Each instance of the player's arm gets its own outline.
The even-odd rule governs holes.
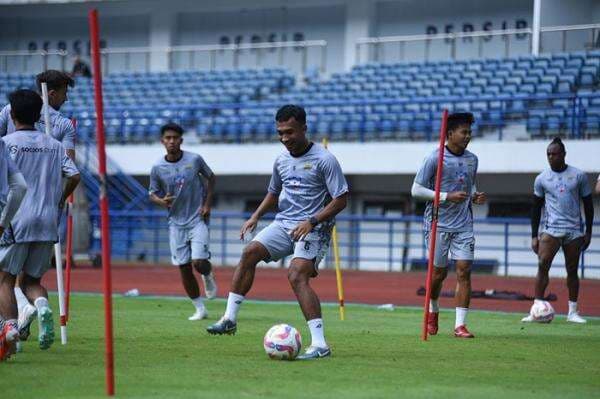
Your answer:
[[[593,203],[592,196],[591,194],[582,198],[584,206],[584,211],[586,222],[586,227],[584,239],[584,243],[582,247],[584,251],[588,248],[591,242],[592,232],[594,213],[594,208]]]
[[[68,197],[73,193],[80,181],[80,174],[79,173],[75,174],[74,174],[67,177],[66,181],[59,206],[62,208],[64,205]]]
[[[6,205],[2,211],[0,218],[0,236],[2,235],[5,229],[9,224],[14,216],[17,212],[23,199],[27,191],[27,185],[23,176],[20,172],[14,171],[13,173],[9,173],[8,178],[9,191],[8,193]]]
[[[166,193],[164,197],[159,196],[159,193],[165,192],[161,189],[161,185],[158,173],[155,167],[153,167],[150,174],[150,178],[149,197],[150,201],[156,205],[169,209],[175,197],[170,193]]]
[[[414,198],[425,201],[433,201],[435,196],[435,191],[427,188],[428,183],[434,178],[437,166],[437,153],[435,152],[426,157],[416,175],[411,190],[411,194]],[[457,203],[463,202],[469,198],[469,194],[462,191],[456,192],[440,192],[440,202],[442,203],[447,201]]]
[[[532,249],[537,255],[538,251],[539,243],[538,237],[539,233],[539,227],[541,219],[541,214],[544,203],[544,198],[534,195],[533,198],[531,213],[531,223]]]
[[[243,225],[240,232],[240,239],[244,239],[244,235],[248,232],[254,231],[261,217],[270,210],[274,209],[278,203],[278,195],[270,191],[266,195],[263,200],[259,206],[251,216]]]
[[[599,175],[597,182],[596,181],[595,191],[596,195],[600,195],[600,177]]]
[[[216,177],[213,172],[207,179],[207,193],[201,210],[201,214],[202,218],[206,221],[208,220],[210,216],[213,199],[214,193],[214,189],[216,182]]]

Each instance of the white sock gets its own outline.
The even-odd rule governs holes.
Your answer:
[[[244,300],[244,296],[231,292],[229,292],[226,310],[223,318],[236,322],[238,313],[241,305]]]
[[[468,311],[468,308],[456,307],[456,311],[455,328],[466,324],[466,319]]]
[[[430,301],[429,308],[429,312],[436,313],[440,312],[439,311],[439,305],[438,300],[431,299]]]
[[[569,315],[575,313],[577,313],[577,302],[569,301],[568,302],[568,313]]]
[[[204,306],[203,301],[201,296],[199,296],[196,298],[191,299],[191,300],[198,311],[199,310],[204,310]]]
[[[39,312],[42,308],[47,307],[49,307],[49,303],[47,298],[43,297],[37,297],[39,298],[35,299],[34,304],[38,311]]]
[[[16,286],[14,289],[14,291],[17,303],[19,315],[23,310],[30,302],[24,294],[20,287]]]
[[[307,323],[310,330],[311,336],[311,346],[315,346],[321,348],[329,346],[325,343],[324,332],[323,322],[322,318],[313,319],[308,321]]]

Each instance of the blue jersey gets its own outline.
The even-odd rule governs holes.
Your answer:
[[[581,230],[582,226],[580,200],[584,197],[591,195],[591,188],[584,172],[572,166],[568,166],[563,172],[555,172],[550,169],[546,169],[536,177],[534,185],[534,193],[537,197],[544,198],[545,202],[544,208],[543,227],[559,230]]]
[[[49,107],[49,116],[51,127],[51,135],[57,140],[62,143],[63,147],[68,150],[75,150],[76,136],[75,128],[72,121],[64,116],[58,111],[51,107]],[[15,127],[10,115],[10,104],[7,104],[0,112],[0,136],[4,136],[15,132]],[[41,132],[45,132],[44,113],[45,106],[43,106],[40,120],[35,124],[35,128]]]
[[[205,189],[202,177],[209,178],[214,174],[201,156],[184,150],[182,156],[178,161],[170,162],[164,156],[156,162],[151,171],[149,192],[160,197],[170,194],[175,197],[169,210],[169,224],[181,227],[190,227],[200,221],[200,210],[203,205],[205,197]]]
[[[64,148],[58,141],[39,131],[18,131],[3,138],[11,158],[22,173],[27,184],[28,189],[19,209],[12,220],[12,231],[9,235],[10,241],[3,244],[19,242],[58,241],[59,205],[63,190],[62,176],[68,177],[80,174],[72,160],[67,156]]]
[[[334,155],[321,146],[312,143],[312,147],[303,156],[294,157],[287,151],[278,156],[274,164],[272,177],[268,188],[268,192],[279,197],[278,202],[279,212],[275,219],[284,222],[297,222],[307,220],[322,210],[331,198],[336,198],[348,192],[348,185],[338,162]]]
[[[470,197],[460,203],[454,203],[447,201],[440,203],[438,218],[438,230],[442,232],[461,232],[473,230],[473,220],[470,196],[473,192],[478,166],[478,157],[466,149],[462,155],[453,154],[446,148],[444,155],[441,188],[441,192],[465,191]],[[439,150],[435,150],[426,157],[414,180],[418,184],[431,190],[435,190],[435,182]],[[430,230],[433,208],[433,201],[428,201],[424,217],[424,224],[425,230]]]

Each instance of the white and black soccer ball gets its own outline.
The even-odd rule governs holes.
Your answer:
[[[553,319],[555,315],[555,311],[550,303],[546,301],[540,301],[534,303],[531,308],[530,313],[534,320],[534,321],[542,323],[550,323]]]
[[[270,328],[264,336],[263,345],[266,353],[271,359],[280,360],[294,360],[301,350],[301,334],[293,327],[286,324],[278,324]]]

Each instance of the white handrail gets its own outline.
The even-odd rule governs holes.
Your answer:
[[[42,56],[47,55],[54,55],[67,56],[69,51],[63,50],[32,50],[34,51],[26,50],[9,50],[7,51],[0,51],[0,56],[17,56],[40,55]]]
[[[549,32],[566,31],[583,30],[596,29],[600,29],[600,24],[583,24],[579,25],[567,25],[547,27],[543,27],[541,28],[541,32]]]
[[[502,36],[516,34],[531,34],[532,30],[528,28],[516,29],[496,30],[484,31],[462,32],[438,34],[428,34],[410,35],[392,36],[359,38],[356,44],[372,44],[398,42],[424,41],[431,40],[443,40],[460,38],[473,37]]]

